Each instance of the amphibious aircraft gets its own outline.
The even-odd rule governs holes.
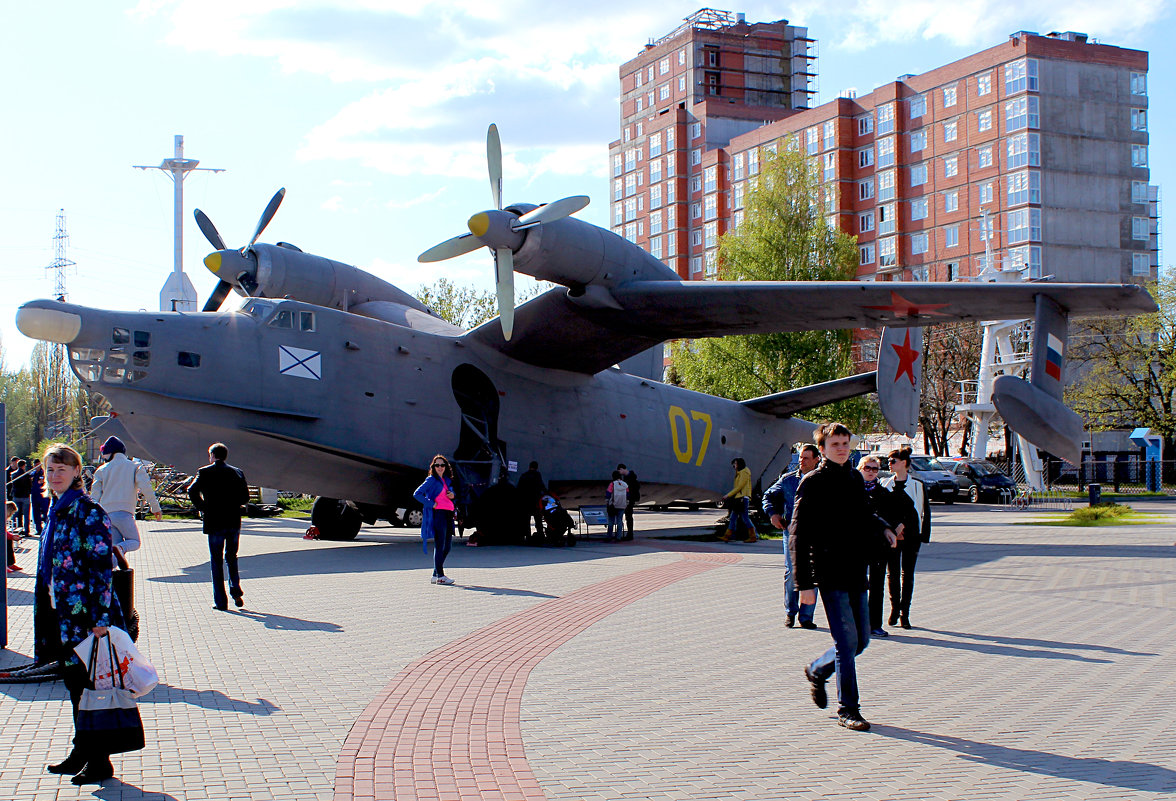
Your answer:
[[[757,476],[772,479],[789,458],[789,444],[810,438],[814,425],[794,416],[808,408],[876,389],[892,425],[913,434],[921,360],[920,327],[937,322],[1035,317],[1038,358],[1030,382],[1002,376],[995,399],[1005,420],[1027,439],[1073,460],[1082,427],[1060,401],[1067,319],[1078,316],[1139,314],[1155,310],[1153,300],[1138,285],[821,282],[687,282],[647,252],[609,231],[569,216],[588,203],[578,196],[540,206],[502,203],[501,145],[492,125],[487,147],[493,206],[470,217],[468,231],[425,252],[419,259],[429,263],[487,246],[495,257],[500,316],[467,332],[449,324],[403,290],[351,265],[303,252],[294,245],[257,243],[285,194],[275,194],[246,246],[229,249],[207,216],[196,210],[196,221],[216,250],[204,263],[221,280],[202,313],[123,312],[47,300],[30,301],[18,310],[17,326],[28,337],[67,344],[71,367],[86,387],[107,397],[119,420],[154,460],[193,469],[205,461],[208,444],[223,440],[252,483],[317,495],[314,519],[325,537],[353,539],[363,521],[394,517],[407,507],[433,453],[450,455],[475,491],[535,459],[565,505],[601,501],[604,483],[618,461],[638,470],[646,502],[711,497],[730,486],[732,458],[742,456]],[[879,371],[739,403],[664,384],[653,349],[669,340],[781,331],[886,327]],[[512,283],[515,270],[558,285],[514,309]],[[230,290],[248,297],[238,310],[219,310]]]

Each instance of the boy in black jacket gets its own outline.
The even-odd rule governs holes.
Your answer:
[[[793,516],[796,533],[796,572],[801,604],[814,603],[818,585],[834,645],[805,668],[814,703],[821,709],[827,706],[826,680],[836,672],[839,702],[838,724],[851,730],[867,731],[870,724],[860,714],[855,658],[867,647],[870,636],[867,566],[883,535],[891,548],[897,543],[894,533],[870,508],[861,474],[848,463],[852,433],[841,423],[829,423],[819,428],[815,439],[823,458],[817,470],[805,476],[798,487]]]

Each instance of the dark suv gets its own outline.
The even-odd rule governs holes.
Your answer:
[[[944,465],[936,459],[930,456],[912,455],[910,461],[910,472],[917,478],[923,482],[928,494],[928,499],[934,501],[941,501],[946,504],[952,504],[957,499],[958,487],[954,480],[950,467]]]
[[[1003,496],[1016,494],[1016,483],[989,461],[973,459],[962,459],[955,462],[953,477],[962,495],[966,495],[969,500],[974,503],[984,500],[989,501],[999,501]]]

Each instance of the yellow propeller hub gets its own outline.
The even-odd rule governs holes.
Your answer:
[[[215,275],[219,276],[219,272],[222,262],[222,257],[220,252],[213,252],[206,256],[203,261],[207,268]]]
[[[469,219],[467,224],[470,231],[475,237],[483,237],[488,231],[490,223],[489,215],[485,212],[481,212],[474,215]]]

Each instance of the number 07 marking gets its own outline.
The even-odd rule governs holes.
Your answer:
[[[701,421],[704,425],[701,435],[696,465],[701,466],[706,454],[713,426],[711,416],[703,412],[691,410],[689,417],[683,408],[676,406],[669,407],[668,414],[671,432],[672,444],[675,456],[679,462],[685,464],[690,463],[694,455],[692,428],[692,421]]]

